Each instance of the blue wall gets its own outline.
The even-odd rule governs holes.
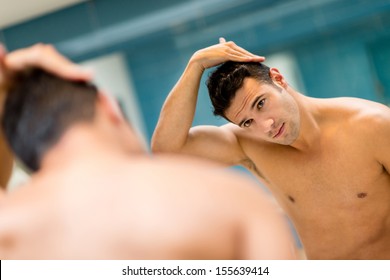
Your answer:
[[[198,49],[216,43],[219,36],[224,36],[253,52],[264,55],[269,55],[276,52],[287,51],[295,55],[307,95],[322,97],[345,96],[355,96],[383,102],[390,102],[390,0],[291,0],[287,1],[275,0],[197,0],[134,1],[130,0],[96,0],[86,2],[30,21],[1,30],[0,39],[11,50],[40,42],[54,44],[60,51],[76,61],[80,61],[116,51],[122,51],[126,56],[147,129],[147,140],[151,137],[164,99],[180,75],[192,53]],[[224,121],[213,117],[204,83],[201,88],[200,100],[194,124],[204,123],[219,124]]]

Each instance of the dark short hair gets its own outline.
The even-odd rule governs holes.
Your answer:
[[[219,66],[217,69],[211,72],[206,83],[213,108],[214,115],[224,117],[226,120],[225,111],[231,104],[232,99],[235,97],[236,91],[242,87],[245,78],[250,77],[267,84],[274,84],[270,76],[270,68],[262,63],[254,62],[238,62],[228,61]]]
[[[50,149],[70,126],[78,122],[88,122],[93,120],[95,113],[95,107],[97,96],[97,91],[96,87],[84,82],[78,82],[65,80],[39,69],[29,69],[18,73],[13,76],[7,90],[7,95],[4,106],[4,113],[1,121],[5,136],[10,146],[16,155],[23,163],[27,167],[33,171],[37,171],[40,167],[42,157],[48,149]]]

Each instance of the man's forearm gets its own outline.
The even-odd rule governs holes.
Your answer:
[[[193,61],[190,61],[181,77],[169,94],[162,108],[159,119],[152,138],[152,150],[155,152],[175,152],[180,151],[187,141],[188,134],[192,124],[195,112],[200,82],[204,69]]]

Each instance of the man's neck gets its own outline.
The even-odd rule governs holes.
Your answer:
[[[99,156],[111,157],[119,154],[122,156],[128,154],[128,151],[114,140],[112,136],[96,129],[92,126],[85,124],[74,126],[66,131],[59,141],[51,148],[47,151],[42,160],[41,165],[41,169],[49,170],[48,169],[62,168],[67,164],[71,164],[74,162],[87,158],[95,158]]]
[[[312,152],[318,150],[320,142],[321,136],[321,108],[319,104],[318,99],[309,97],[294,91],[291,93],[297,102],[299,108],[300,116],[300,130],[298,138],[291,144],[292,147],[303,152]]]

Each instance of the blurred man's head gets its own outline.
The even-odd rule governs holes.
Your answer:
[[[82,82],[75,82],[62,79],[38,69],[31,69],[15,74],[8,88],[8,94],[4,106],[4,113],[2,121],[2,125],[7,139],[15,153],[27,167],[34,171],[39,170],[42,155],[56,143],[63,134],[72,124],[82,122],[92,122],[95,115],[95,105],[97,98],[97,90],[95,86]]]

